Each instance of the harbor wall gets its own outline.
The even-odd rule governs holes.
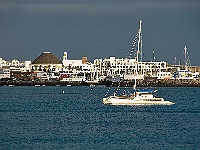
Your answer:
[[[15,81],[9,80],[11,81],[0,81],[0,86],[7,86],[11,85],[18,86],[33,86],[37,85],[44,86],[69,86],[67,85],[76,86],[88,86],[92,84],[95,85],[101,85],[117,87],[118,86],[123,87],[128,86],[126,87],[130,87],[134,85],[134,81],[125,81],[127,80],[116,82],[106,81],[102,81],[98,83],[97,82],[91,83],[93,82],[87,83],[83,81],[81,82],[75,82],[69,81],[71,82],[55,81]],[[200,87],[200,79],[192,80],[185,79],[167,80],[149,79],[146,79],[142,80],[137,80],[137,87]]]
[[[186,80],[182,79],[176,80],[150,80],[144,79],[146,80],[137,80],[136,84],[138,88],[139,87],[200,87],[200,82],[199,78],[198,80]],[[117,87],[115,86],[124,87],[131,87],[135,84],[134,81],[121,81],[123,82],[108,83],[107,81],[106,85],[109,86],[110,86]]]

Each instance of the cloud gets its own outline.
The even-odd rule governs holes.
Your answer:
[[[199,2],[195,0],[188,2],[187,0],[177,1],[172,1],[158,2],[153,0],[137,1],[132,1],[128,0],[122,1],[115,0],[111,1],[88,1],[90,0],[82,1],[69,2],[67,1],[48,1],[42,0],[40,1],[22,1],[18,2],[14,1],[7,1],[1,2],[0,7],[0,11],[3,12],[17,12],[42,13],[59,14],[66,13],[75,14],[73,13],[79,14],[94,15],[103,14],[107,14],[114,15],[119,14],[123,15],[127,13],[132,13],[140,11],[141,12],[152,11],[156,9],[160,10],[164,10],[168,11],[172,10],[183,9],[187,10],[190,9],[197,9],[199,6]]]

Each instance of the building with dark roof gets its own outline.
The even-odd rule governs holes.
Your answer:
[[[50,52],[44,52],[31,63],[33,64],[62,64],[62,62],[55,56]]]
[[[50,52],[44,52],[32,62],[30,66],[31,70],[35,72],[57,72],[62,71],[62,62],[55,56]]]

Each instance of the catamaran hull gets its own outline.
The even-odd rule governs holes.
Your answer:
[[[126,99],[110,98],[103,98],[103,104],[118,105],[171,105],[175,103],[168,101],[164,101],[161,97],[161,101],[160,99],[159,101],[157,97],[154,101],[154,99],[146,100],[134,100]]]

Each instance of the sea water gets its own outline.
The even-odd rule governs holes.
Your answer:
[[[96,86],[92,88],[88,86],[54,87],[46,86],[42,87],[26,86],[20,86],[10,87],[0,86],[0,149],[21,150],[26,149],[49,150],[53,149],[74,150],[111,149],[115,150],[144,149],[170,149],[174,149],[178,150],[187,149],[187,150],[200,149],[200,88],[158,88],[157,96],[162,97],[175,103],[174,105],[164,106],[159,105],[147,106],[114,106],[102,104],[102,99],[108,91],[112,92],[116,89],[102,86]]]

